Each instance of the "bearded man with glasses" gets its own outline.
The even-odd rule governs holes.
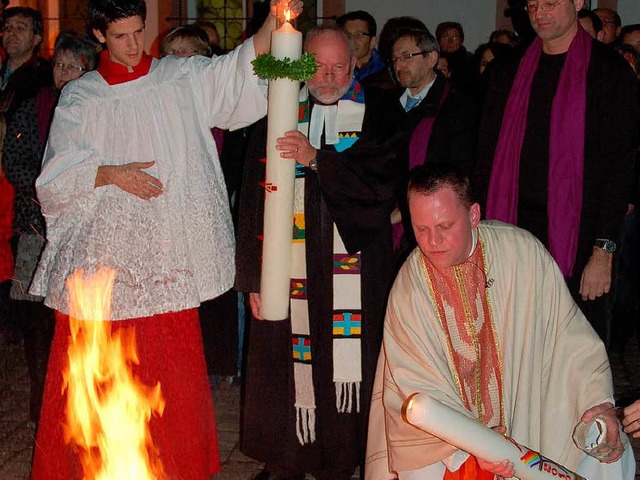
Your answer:
[[[352,39],[339,27],[322,27],[310,31],[305,41],[304,52],[315,54],[318,70],[301,91],[298,130],[286,132],[277,142],[283,161],[296,161],[290,307],[290,317],[281,321],[266,321],[261,317],[260,271],[263,225],[264,186],[266,121],[257,126],[248,150],[239,212],[236,290],[249,293],[251,312],[245,382],[241,449],[245,454],[266,464],[255,480],[304,479],[307,472],[319,480],[348,480],[363,459],[371,391],[380,344],[386,292],[392,278],[393,262],[389,217],[395,196],[397,166],[396,154],[402,139],[393,136],[398,124],[390,120],[386,96],[362,87],[352,76],[356,60]]]

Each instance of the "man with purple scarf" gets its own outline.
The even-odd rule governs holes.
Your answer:
[[[612,261],[619,224],[626,211],[631,183],[637,131],[636,87],[630,70],[615,53],[590,37],[579,24],[577,13],[584,7],[584,0],[528,0],[526,8],[537,37],[520,60],[496,67],[487,94],[480,130],[476,174],[476,189],[481,200],[486,202],[486,217],[515,224],[532,232],[550,251],[560,268],[578,304],[601,338],[607,343],[609,334],[607,307],[612,278]]]
[[[435,39],[427,29],[409,29],[400,34],[393,44],[391,52],[391,62],[399,87],[390,94],[395,96],[393,103],[395,109],[388,114],[395,116],[411,136],[407,151],[401,153],[402,168],[410,170],[425,163],[455,164],[467,173],[471,172],[474,164],[478,117],[476,105],[471,99],[453,89],[448,80],[436,73],[440,47]],[[416,245],[405,200],[406,190],[403,186],[398,196],[400,206],[392,215],[394,247],[398,252],[398,257],[403,260]]]

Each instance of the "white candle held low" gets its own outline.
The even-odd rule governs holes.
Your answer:
[[[293,228],[293,209],[295,170],[295,160],[280,158],[280,151],[276,149],[276,140],[288,131],[297,130],[298,116],[299,82],[281,78],[269,82],[267,150],[267,161],[266,168],[261,285],[261,315],[268,320],[282,320],[288,317],[290,290],[291,262],[291,247]],[[295,60],[300,58],[302,51],[302,35],[286,20],[280,28],[272,32],[271,45],[271,53],[275,58]]]
[[[478,421],[463,414],[422,393],[416,393],[409,397],[405,402],[403,410],[405,420],[411,424],[476,457],[487,461],[498,462],[508,460],[513,463],[516,477],[522,480],[586,480],[586,479],[532,450],[494,431]]]

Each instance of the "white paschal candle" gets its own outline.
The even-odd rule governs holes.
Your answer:
[[[497,462],[507,459],[513,463],[516,477],[522,480],[587,480],[582,477],[536,452],[509,439],[482,424],[478,421],[463,414],[422,393],[416,393],[409,397],[404,404],[404,416],[407,422],[478,458],[488,461]]]
[[[298,125],[299,93],[300,86],[299,82],[286,79],[276,79],[269,82],[266,179],[265,184],[265,196],[261,284],[261,315],[268,320],[282,320],[288,317],[290,292],[291,260],[291,246],[293,230],[293,211],[295,168],[295,160],[281,158],[280,151],[276,149],[276,139],[284,136],[286,131],[297,130]],[[300,59],[302,51],[302,35],[287,20],[280,28],[272,32],[271,43],[271,54],[278,59],[288,58],[292,60]]]

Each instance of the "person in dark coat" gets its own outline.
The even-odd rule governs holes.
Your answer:
[[[53,84],[42,87],[33,96],[24,98],[18,103],[14,103],[14,110],[7,128],[7,137],[4,144],[3,160],[8,178],[15,188],[13,234],[12,241],[16,250],[15,269],[13,273],[10,294],[12,301],[12,314],[22,327],[25,351],[31,385],[30,400],[30,419],[37,423],[40,411],[54,323],[52,310],[44,305],[42,297],[31,295],[27,292],[45,242],[45,223],[36,194],[35,183],[41,169],[42,156],[55,106],[61,90],[69,81],[80,77],[86,72],[95,68],[96,60],[96,49],[95,44],[71,32],[63,32],[56,38],[53,61]],[[13,75],[25,75],[19,70]]]
[[[533,2],[529,8],[529,19],[538,36],[523,56],[494,69],[480,126],[475,182],[479,199],[487,204],[487,217],[514,223],[532,232],[549,249],[564,275],[579,306],[606,344],[610,334],[609,301],[612,278],[612,262],[620,223],[628,207],[637,139],[637,89],[631,70],[615,52],[592,38],[578,23],[577,13],[584,4],[584,0],[571,0],[553,5]]]
[[[392,278],[393,259],[389,217],[394,201],[396,168],[395,153],[400,137],[395,137],[395,123],[388,122],[386,96],[365,90],[353,79],[354,51],[350,39],[340,28],[320,27],[307,36],[305,51],[316,55],[320,68],[301,93],[300,131],[289,132],[277,141],[283,158],[297,161],[294,241],[292,245],[292,289],[290,318],[282,321],[260,320],[260,262],[262,246],[264,187],[265,124],[258,125],[248,153],[239,216],[236,289],[250,293],[251,318],[245,379],[241,449],[245,454],[267,464],[256,479],[301,478],[310,471],[317,479],[348,480],[363,459],[372,383],[379,352],[386,294]],[[350,112],[347,130],[335,132],[330,125],[345,125],[344,112]],[[310,349],[310,357],[298,356],[298,346]]]
[[[446,79],[436,73],[439,51],[439,45],[427,29],[407,30],[399,36],[393,45],[391,58],[395,75],[401,87],[394,92],[393,110],[389,114],[403,124],[403,128],[411,135],[408,149],[403,149],[401,168],[405,174],[410,170],[425,163],[437,163],[454,165],[469,174],[473,168],[475,153],[478,115],[476,106],[470,98],[456,91]],[[399,262],[416,246],[406,206],[406,180],[400,187],[398,195],[399,208],[392,217],[394,233],[394,245],[397,249]]]
[[[438,24],[436,31],[436,38],[440,46],[440,51],[445,52],[448,56],[449,64],[449,68],[451,72],[451,83],[457,90],[465,93],[469,92],[472,87],[473,55],[468,51],[464,45],[464,31],[461,23],[448,21]]]

